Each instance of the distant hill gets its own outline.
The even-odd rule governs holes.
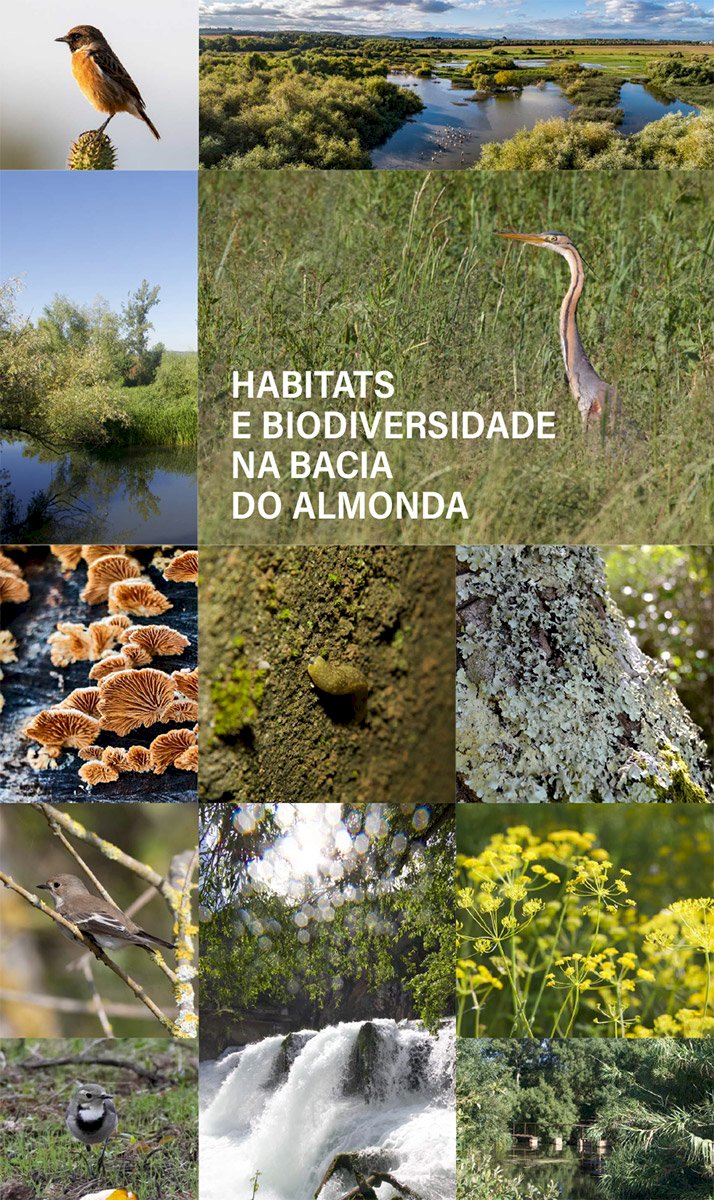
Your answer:
[[[240,38],[291,38],[317,36],[343,42],[364,40],[391,41],[407,40],[419,42],[424,45],[437,44],[459,49],[475,43],[521,46],[525,44],[536,46],[562,46],[626,45],[659,46],[690,45],[712,46],[714,41],[694,38],[677,38],[579,37],[554,37],[550,38],[529,36],[527,32],[518,37],[510,37],[482,34],[437,32],[393,31],[389,33],[365,30],[345,32],[326,29],[293,29],[289,30],[236,28],[232,26],[200,26],[199,36],[221,36],[230,35]]]

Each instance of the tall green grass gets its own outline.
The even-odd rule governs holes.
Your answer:
[[[198,386],[197,354],[193,353],[168,352],[164,354],[155,379],[150,385],[131,387],[116,387],[111,398],[122,411],[122,420],[113,423],[111,430],[112,445],[137,446],[184,446],[195,445],[197,440],[197,408]]]
[[[120,403],[128,420],[127,424],[118,427],[111,440],[113,445],[149,446],[196,445],[197,410],[195,398],[187,396],[157,399],[153,384],[143,387],[117,389],[115,397]]]
[[[702,542],[711,540],[714,455],[712,448],[712,314],[714,247],[713,179],[702,173],[585,174],[361,172],[343,176],[328,173],[205,175],[200,178],[201,256],[199,284],[202,398],[199,460],[204,539],[211,541],[436,542]],[[468,522],[297,525],[287,517],[270,524],[231,521],[230,369],[315,369],[331,367],[389,369],[396,375],[397,397],[388,407],[465,410],[554,409],[558,414],[558,438],[549,443],[387,443],[395,480],[386,489],[461,489],[471,513]],[[563,260],[532,247],[508,248],[493,236],[494,229],[565,230],[590,263],[580,321],[584,343],[598,371],[618,388],[626,413],[648,437],[605,453],[585,445],[563,372],[556,317],[569,277]],[[304,485],[282,480],[286,505]],[[329,482],[321,486],[330,495],[356,486]]]

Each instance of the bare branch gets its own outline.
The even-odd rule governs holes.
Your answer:
[[[97,987],[92,968],[91,959],[89,955],[82,955],[83,969],[83,973],[89,985],[91,992],[91,1000],[92,1006],[98,1018],[105,1036],[113,1037],[113,1029],[108,1017],[100,994]]]
[[[81,1000],[55,996],[41,993],[21,992],[6,988],[0,988],[0,1000],[10,1004],[16,1004],[61,1012],[91,1015],[93,1011],[92,1000]],[[108,1001],[103,1004],[107,1013],[111,1017],[135,1019],[143,1015],[143,1008],[139,1005]],[[81,957],[80,962],[90,957],[88,954]]]
[[[141,1077],[149,1080],[154,1083],[165,1077],[158,1071],[143,1067],[133,1061],[112,1056],[88,1056],[81,1054],[60,1056],[56,1058],[38,1058],[28,1061],[19,1062],[18,1066],[22,1069],[30,1070],[41,1069],[48,1069],[59,1066],[75,1064],[109,1066],[116,1068],[129,1070]]]

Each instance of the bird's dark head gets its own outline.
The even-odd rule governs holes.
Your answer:
[[[561,253],[566,250],[575,248],[569,236],[561,232],[550,231],[532,234],[525,234],[516,232],[494,231],[496,236],[537,246]]]
[[[79,25],[69,30],[67,34],[54,40],[58,42],[65,42],[73,53],[78,50],[105,40],[100,30],[95,27],[88,25]]]

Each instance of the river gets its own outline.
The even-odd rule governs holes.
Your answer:
[[[4,542],[51,543],[150,543],[193,544],[197,536],[196,448],[192,447],[127,448],[109,453],[91,453],[84,450],[58,450],[25,439],[0,441],[0,533]]]
[[[618,127],[620,132],[627,135],[638,132],[647,125],[668,114],[677,113],[693,115],[699,111],[696,107],[679,100],[670,100],[661,97],[641,84],[625,82],[621,89],[619,105],[624,111],[623,123]]]
[[[604,1166],[604,1158],[584,1164],[584,1159],[568,1146],[563,1152],[545,1157],[542,1151],[517,1150],[509,1159],[507,1165],[510,1174],[520,1175],[526,1183],[534,1183],[545,1189],[551,1181],[558,1187],[558,1200],[603,1200],[603,1193],[597,1176]]]
[[[227,1193],[248,1199],[256,1172],[260,1171],[259,1200],[311,1200],[337,1153],[360,1152],[357,1164],[363,1171],[389,1171],[398,1180],[429,1200],[454,1200],[455,1125],[453,1083],[454,1032],[452,1023],[435,1038],[414,1023],[377,1020],[368,1024],[378,1037],[368,1073],[356,1080],[353,1069],[354,1055],[364,1022],[348,1022],[316,1031],[267,1038],[201,1067],[201,1200],[223,1200]],[[356,1185],[353,1171],[339,1169],[320,1191],[320,1200],[335,1200]],[[397,1195],[390,1185],[379,1187],[380,1200]]]

